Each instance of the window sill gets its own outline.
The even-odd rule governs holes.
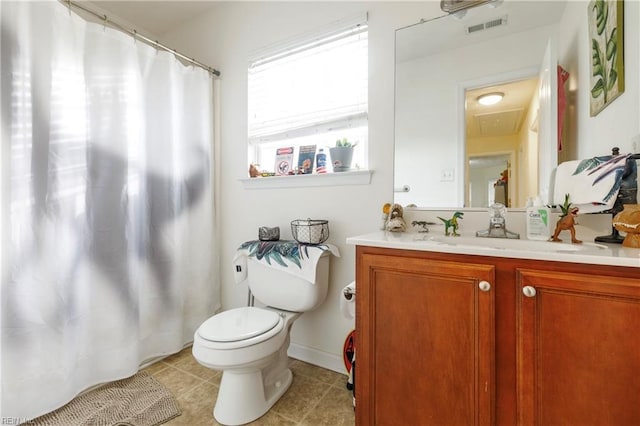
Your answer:
[[[328,186],[361,185],[365,185],[369,184],[371,180],[372,170],[361,170],[348,172],[305,175],[279,176],[240,179],[245,189],[294,188]]]

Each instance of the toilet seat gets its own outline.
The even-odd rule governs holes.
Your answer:
[[[253,345],[263,342],[281,331],[284,323],[283,318],[274,311],[253,307],[243,307],[229,310],[215,315],[206,320],[195,333],[206,342],[206,346],[213,349],[234,349]]]

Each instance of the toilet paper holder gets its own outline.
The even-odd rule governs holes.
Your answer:
[[[354,289],[350,287],[347,287],[343,289],[343,293],[346,300],[351,300],[353,296],[354,297],[356,293],[355,289]]]

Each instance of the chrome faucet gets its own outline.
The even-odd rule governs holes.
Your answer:
[[[476,237],[501,238],[518,239],[520,238],[519,234],[506,229],[506,221],[505,217],[507,209],[502,203],[493,203],[489,208],[489,228],[486,230],[476,231]]]

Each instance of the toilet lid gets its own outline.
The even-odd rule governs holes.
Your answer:
[[[280,322],[280,316],[275,312],[259,308],[251,307],[243,307],[229,310],[215,315],[207,320],[199,327],[198,332],[199,336],[206,340],[218,342],[231,342],[245,340],[265,333],[274,328]]]

